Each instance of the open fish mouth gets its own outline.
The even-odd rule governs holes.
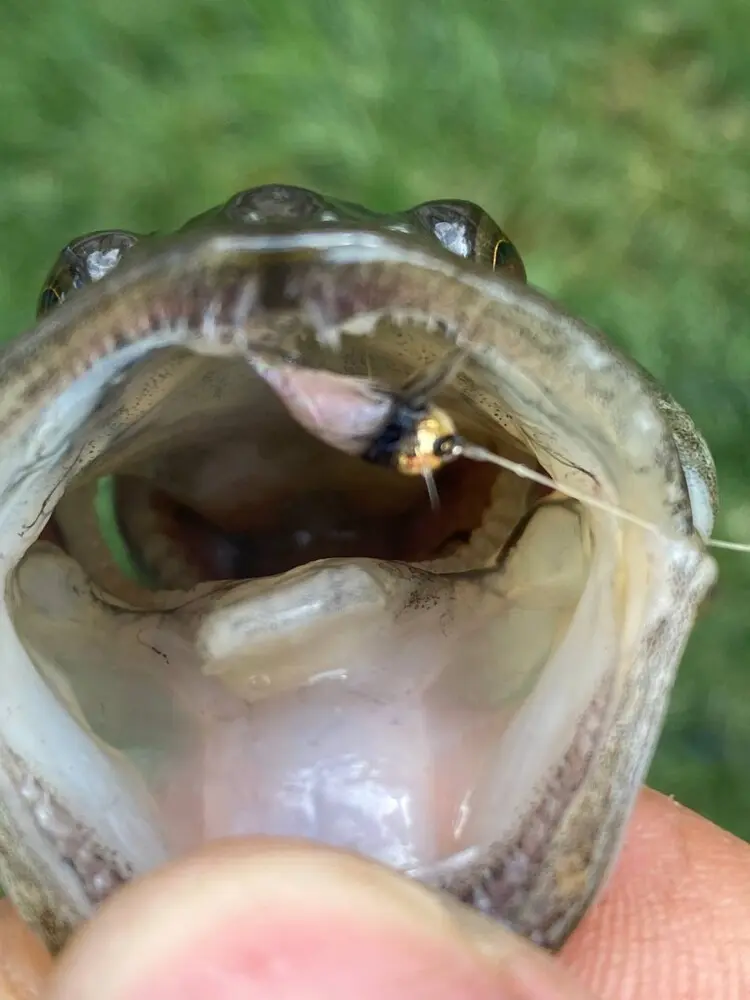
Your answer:
[[[0,624],[0,870],[8,893],[53,949],[118,885],[211,838],[248,834],[301,836],[360,852],[459,897],[552,949],[573,929],[608,871],[659,733],[674,674],[699,605],[716,575],[703,543],[712,527],[715,484],[710,454],[686,414],[645,373],[598,334],[516,279],[459,258],[415,233],[335,220],[274,228],[213,224],[129,251],[107,275],[50,311],[0,357],[0,562],[4,579]],[[462,370],[435,395],[465,438],[550,474],[562,490],[549,492],[492,466],[459,459],[436,474],[440,508],[432,511],[422,481],[364,462],[302,426],[289,399],[258,373],[264,367],[365,379],[394,390],[421,369],[439,362],[459,343],[466,353]],[[654,525],[652,532],[564,495],[566,484],[621,507]]]

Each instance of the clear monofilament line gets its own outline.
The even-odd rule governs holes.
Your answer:
[[[525,465],[500,456],[486,449],[468,442],[463,442],[460,449],[460,454],[467,459],[494,464],[519,476],[555,490],[573,499],[634,524],[659,536],[664,535],[658,526],[629,512],[625,509],[556,481],[552,477],[536,471]],[[750,544],[713,539],[705,539],[706,547],[742,552],[750,552]]]
[[[717,539],[709,539],[706,544],[710,547],[720,549],[739,552],[750,553],[750,543],[743,543]]]

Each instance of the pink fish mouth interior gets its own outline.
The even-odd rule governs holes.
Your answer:
[[[556,623],[533,642],[530,654],[502,680],[504,588],[497,566],[505,543],[541,492],[487,466],[460,460],[438,474],[441,509],[431,512],[424,484],[333,450],[301,429],[263,382],[243,365],[192,359],[195,380],[162,404],[176,432],[152,446],[147,432],[132,439],[121,469],[110,461],[111,513],[145,585],[127,579],[112,560],[95,511],[96,481],[72,485],[17,573],[18,603],[13,616],[20,639],[56,698],[108,760],[134,807],[170,856],[215,837],[258,833],[307,837],[356,850],[404,870],[422,869],[494,839],[498,792],[498,743],[555,642]],[[189,389],[206,378],[206,366],[228,379],[227,397],[243,405],[227,404],[215,421],[195,420]],[[486,426],[475,434],[519,457],[510,439]],[[519,623],[514,621],[507,636],[516,644]]]
[[[273,576],[321,559],[340,558],[366,558],[423,562],[444,556],[469,541],[489,504],[497,470],[461,459],[439,473],[440,507],[431,511],[424,489],[414,491],[398,506],[388,510],[383,490],[350,494],[339,487],[321,488],[313,494],[261,496],[237,510],[198,510],[143,480],[118,476],[114,482],[114,506],[120,529],[131,553],[146,574],[161,579],[175,575],[174,586],[181,582],[168,565],[158,568],[160,547],[165,544],[180,552],[200,582],[249,579]],[[149,548],[156,565],[150,565]]]

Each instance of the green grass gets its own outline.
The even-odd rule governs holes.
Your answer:
[[[532,280],[602,327],[656,374],[693,414],[714,449],[722,491],[721,533],[750,540],[750,335],[750,65],[747,59],[750,7],[742,0],[687,0],[663,4],[484,0],[240,1],[236,0],[61,0],[43,6],[6,0],[0,42],[0,301],[3,337],[11,337],[29,325],[40,281],[57,250],[71,236],[97,227],[169,228],[246,186],[275,180],[300,183],[377,208],[393,209],[438,196],[478,200],[506,227],[523,253]],[[722,555],[720,589],[700,622],[684,662],[651,783],[750,838],[750,558]]]

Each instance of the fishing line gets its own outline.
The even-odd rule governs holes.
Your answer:
[[[631,523],[660,537],[666,537],[659,526],[606,501],[569,486],[564,486],[549,476],[532,469],[527,465],[504,458],[480,446],[467,441],[458,433],[437,439],[431,454],[446,463],[462,456],[467,459],[496,465],[522,478],[552,489],[580,502]],[[420,397],[426,413],[430,411],[426,405],[428,396],[448,382],[460,369],[466,357],[467,349],[459,347],[444,360],[431,367],[427,372],[413,378],[404,388],[404,396]],[[438,467],[425,464],[421,471],[433,510],[439,509],[439,497],[433,471]],[[750,544],[720,539],[704,538],[705,547],[750,554]],[[431,412],[439,412],[433,407]]]
[[[666,537],[659,526],[635,515],[622,508],[567,485],[563,485],[552,478],[525,465],[500,456],[480,446],[468,442],[456,441],[453,453],[456,457],[461,457],[480,462],[485,462],[496,465],[520,477],[555,490],[573,499],[629,522],[661,537]],[[750,544],[710,538],[704,540],[707,547],[740,552],[750,553]]]

